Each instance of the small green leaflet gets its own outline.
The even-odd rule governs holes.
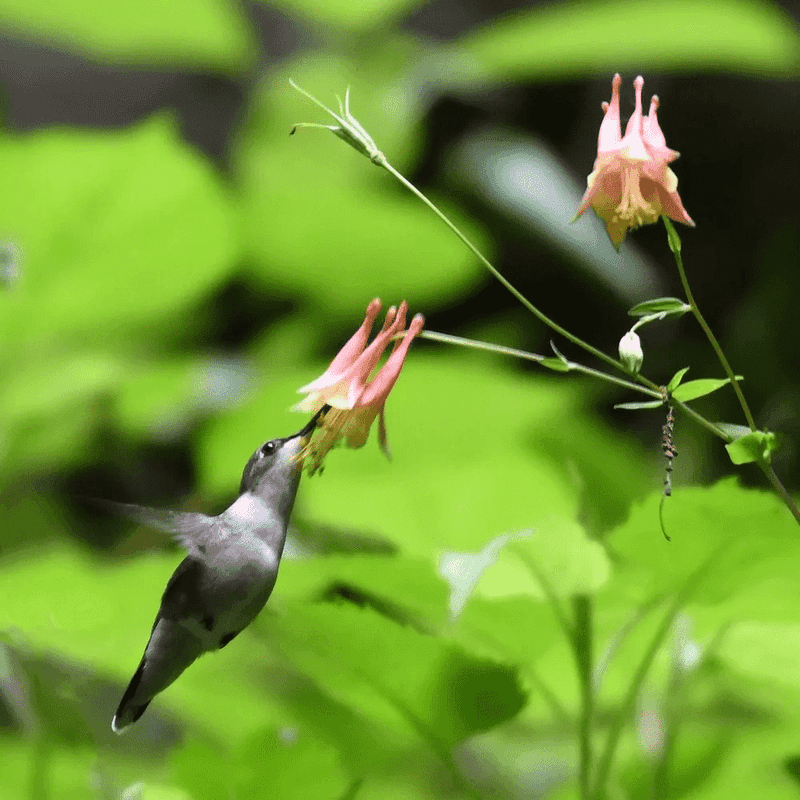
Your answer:
[[[683,402],[687,402],[709,394],[717,390],[731,381],[728,379],[699,379],[682,384],[671,391],[672,396],[677,400]],[[736,380],[742,380],[742,376],[736,376]]]
[[[663,400],[654,400],[652,401],[647,401],[623,403],[614,405],[614,409],[636,410],[643,409],[654,409],[663,405]]]
[[[667,386],[667,391],[671,394],[678,387],[682,380],[684,376],[688,371],[690,367],[686,367],[678,371],[673,377],[670,381]]]
[[[731,460],[734,464],[738,465],[760,461],[770,462],[772,453],[777,449],[778,443],[774,433],[763,431],[752,431],[748,432],[725,446]]]
[[[746,426],[736,424],[719,422],[715,422],[714,425],[720,430],[729,436],[733,440],[734,440],[751,433],[751,429]]]
[[[570,365],[560,358],[547,357],[538,362],[540,365],[555,371],[562,372],[570,371]]]
[[[683,314],[691,310],[691,307],[683,301],[679,299],[671,297],[664,297],[650,300],[638,304],[629,310],[628,315],[636,317],[647,316],[653,314],[661,313],[670,314]]]
[[[676,257],[679,257],[681,250],[681,241],[674,227],[669,219],[664,215],[661,216],[668,234],[668,242],[670,249]]]

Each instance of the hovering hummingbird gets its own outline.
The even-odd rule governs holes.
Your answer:
[[[291,436],[267,441],[257,449],[244,467],[238,499],[218,516],[149,508],[130,504],[111,504],[124,514],[141,523],[168,533],[189,552],[168,581],[143,657],[124,694],[112,721],[112,730],[119,734],[140,718],[153,698],[170,685],[203,653],[223,648],[251,623],[265,605],[275,585],[289,521],[303,466],[298,457],[323,414],[330,408],[326,404],[302,430]]]

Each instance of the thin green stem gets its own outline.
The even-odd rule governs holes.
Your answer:
[[[477,248],[443,212],[385,159],[378,163],[382,166],[419,199],[449,227],[452,231],[478,259],[483,266],[515,297],[532,313],[542,322],[556,332],[574,344],[619,370],[625,371],[624,367],[619,362],[571,333],[549,318],[535,306],[499,272]]]
[[[423,330],[418,336],[434,341],[516,357],[540,363],[547,357],[517,349],[428,330]],[[575,362],[567,361],[568,368],[655,398],[662,398],[663,394],[654,383],[639,376],[640,380],[647,383],[647,387],[603,373]],[[671,402],[677,407],[714,435],[719,437],[728,442],[732,441],[732,437],[719,428],[685,403],[672,398]]]
[[[714,435],[723,439],[727,444],[733,440],[731,436],[720,429],[712,422],[708,420],[685,403],[674,398],[674,397],[669,399],[673,405],[681,410]]]
[[[547,577],[539,568],[536,562],[526,550],[517,544],[510,544],[508,550],[518,557],[534,579],[541,587],[552,608],[557,621],[566,639],[571,642],[574,637],[574,624],[564,609],[554,588]]]
[[[573,606],[575,623],[572,642],[579,679],[581,702],[578,735],[579,761],[579,783],[581,800],[591,800],[593,755],[591,738],[592,734],[594,710],[593,651],[592,600],[589,595],[580,595],[573,598]]]
[[[681,254],[680,241],[676,231],[670,220],[666,216],[661,216],[667,229],[670,246],[674,256],[682,284],[693,313],[713,348],[734,389],[748,424],[752,431],[757,430],[753,416],[745,399],[735,375],[719,343],[701,313],[692,293],[684,267]]]
[[[680,238],[668,217],[662,216],[667,232],[670,249],[673,253],[682,284],[693,313],[716,353],[732,385],[751,431],[757,430],[753,416],[734,373],[720,345],[701,313],[693,296],[684,267],[682,259]],[[782,484],[770,463],[762,458],[756,462],[775,490],[796,520],[800,525],[800,508]],[[729,437],[714,427],[710,428],[727,441],[732,441]],[[683,404],[677,403],[686,411],[700,420],[699,416]]]
[[[588,595],[578,595],[572,599],[573,613],[571,620],[548,578],[539,568],[535,561],[524,548],[512,544],[509,548],[522,562],[535,580],[540,585],[552,608],[558,623],[574,655],[580,688],[581,704],[578,730],[579,782],[581,789],[580,800],[591,800],[591,782],[592,756],[591,739],[594,710],[592,601]]]
[[[594,785],[594,800],[601,800],[605,786],[608,780],[613,761],[622,732],[632,713],[643,683],[655,657],[665,638],[669,633],[675,618],[704,576],[706,571],[716,556],[716,552],[712,557],[706,560],[687,580],[681,589],[675,596],[635,672],[621,705],[611,723],[603,751],[598,761]]]
[[[800,509],[795,501],[783,485],[774,470],[771,464],[762,459],[755,463],[757,463],[760,468],[772,485],[776,492],[790,511],[800,525]]]
[[[548,357],[509,347],[427,330],[420,331],[419,337],[434,341],[516,357],[538,363],[545,362]],[[625,380],[577,363],[568,360],[564,362],[569,371],[577,371],[591,376],[655,398],[662,398],[662,393],[656,389],[650,389],[638,384]]]

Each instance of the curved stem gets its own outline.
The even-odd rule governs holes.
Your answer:
[[[549,318],[535,306],[503,276],[444,213],[384,158],[379,163],[441,219],[478,259],[483,266],[513,295],[532,313],[542,322],[556,332],[574,344],[619,370],[625,371],[624,367],[616,360],[574,335]]]
[[[708,420],[685,403],[672,397],[670,401],[673,405],[681,410],[714,435],[722,439],[727,443],[733,441],[732,437],[719,428],[712,422]]]
[[[771,464],[762,459],[756,463],[760,468],[772,485],[776,492],[790,511],[800,525],[800,509],[795,501],[783,485],[774,470]]]
[[[603,797],[603,791],[609,776],[617,746],[623,730],[633,710],[644,680],[661,645],[668,634],[675,618],[704,576],[706,571],[716,556],[716,552],[700,566],[687,580],[681,589],[675,596],[635,672],[621,705],[611,723],[605,746],[598,762],[594,785],[594,798]]]
[[[594,713],[593,646],[593,613],[592,598],[587,595],[578,595],[572,598],[573,613],[572,618],[566,612],[553,586],[524,547],[512,544],[509,549],[520,559],[535,581],[539,584],[552,608],[558,624],[571,648],[575,661],[581,698],[581,703],[578,732],[580,800],[591,800],[591,781],[592,759],[591,737]]]
[[[423,338],[434,341],[517,357],[522,359],[541,363],[551,358],[518,349],[427,330],[423,330],[418,334],[419,338]],[[591,376],[655,398],[660,398],[664,395],[655,388],[651,389],[624,379],[619,378],[572,361],[564,361],[568,371],[577,371]]]
[[[589,595],[578,595],[573,598],[574,618],[574,627],[573,646],[579,680],[581,701],[578,736],[580,797],[584,800],[591,800],[593,756],[591,743],[594,712],[593,652],[592,599]]]
[[[715,351],[733,387],[751,432],[757,430],[753,416],[733,371],[716,338],[699,310],[690,288],[681,257],[681,241],[675,229],[668,217],[662,216],[667,231],[669,245],[674,256],[682,284],[693,313]],[[775,490],[796,520],[800,525],[800,508],[781,482],[770,463],[762,458],[756,462]],[[712,425],[710,429],[729,442],[733,439]],[[699,417],[684,404],[676,402],[683,410],[694,416]]]
[[[734,389],[751,431],[757,430],[752,413],[745,399],[735,375],[719,343],[701,313],[693,296],[683,265],[681,254],[680,240],[670,220],[666,217],[662,216],[668,235],[669,244],[674,256],[682,284],[693,313],[715,351],[720,362]]]

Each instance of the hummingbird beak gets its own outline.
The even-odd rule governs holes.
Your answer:
[[[312,418],[306,426],[297,433],[290,437],[290,439],[309,436],[311,435],[317,426],[318,421],[330,410],[331,406],[325,404]]]

